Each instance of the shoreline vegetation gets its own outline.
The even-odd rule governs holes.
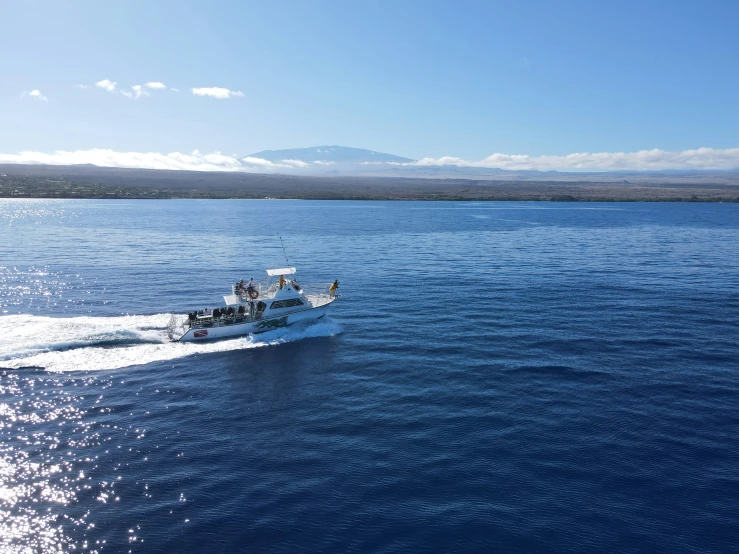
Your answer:
[[[739,173],[696,172],[625,173],[541,173],[505,175],[496,178],[464,179],[456,177],[444,178],[412,178],[392,176],[317,176],[108,168],[86,165],[74,166],[14,165],[0,165],[0,198],[161,199],[265,199],[358,200],[544,201],[590,201],[597,202],[618,201],[687,202],[739,202]]]

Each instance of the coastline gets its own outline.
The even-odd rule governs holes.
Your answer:
[[[0,198],[117,199],[248,199],[460,201],[670,202],[739,202],[739,174],[668,174],[562,174],[554,176],[535,175],[506,179],[419,178],[366,176],[312,176],[109,168],[83,166],[1,165],[0,170]]]

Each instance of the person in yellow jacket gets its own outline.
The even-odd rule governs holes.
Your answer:
[[[330,297],[334,297],[337,289],[338,289],[339,284],[338,280],[336,280],[330,285],[329,290]]]
[[[283,275],[280,275],[279,284],[279,288],[282,289],[285,283],[285,280]]]

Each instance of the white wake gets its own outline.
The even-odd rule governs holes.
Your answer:
[[[53,372],[89,370],[108,370],[175,359],[192,355],[254,348],[315,337],[331,336],[343,332],[341,326],[328,318],[307,326],[297,326],[261,334],[257,338],[245,337],[212,342],[194,343],[173,343],[167,339],[166,326],[171,314],[158,314],[149,316],[92,317],[55,318],[29,315],[12,315],[0,317],[0,327],[4,330],[0,347],[0,368],[17,369],[27,367],[40,367]]]

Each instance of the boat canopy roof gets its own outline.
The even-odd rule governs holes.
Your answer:
[[[269,276],[290,275],[296,273],[296,268],[287,268],[269,269],[266,271]]]

